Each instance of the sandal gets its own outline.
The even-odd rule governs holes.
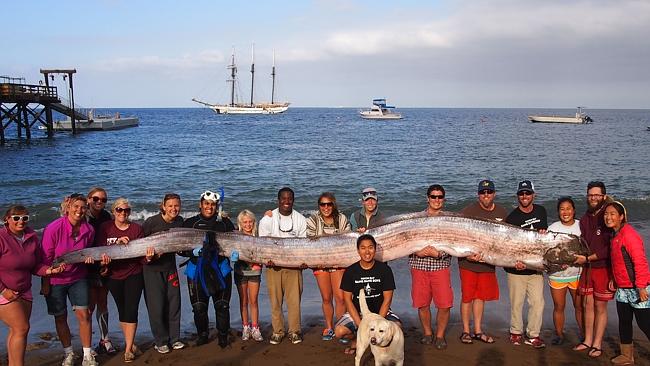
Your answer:
[[[484,333],[477,333],[471,337],[475,340],[478,340],[484,343],[490,344],[495,342],[493,338],[490,336]]]
[[[433,336],[431,335],[425,335],[420,339],[420,343],[424,345],[429,345],[433,344]]]
[[[588,345],[583,342],[582,342],[573,347],[574,352],[575,351],[579,351],[591,350],[592,347]]]
[[[465,332],[463,332],[459,338],[462,343],[467,344],[473,344],[472,337],[469,333]]]
[[[346,347],[345,351],[344,349],[344,354],[353,356],[356,355],[356,347]]]
[[[350,339],[342,337],[343,338],[339,338],[338,342],[343,345],[348,345],[350,343]]]
[[[592,347],[588,353],[589,357],[594,358],[600,357],[602,355],[602,351],[600,348]]]

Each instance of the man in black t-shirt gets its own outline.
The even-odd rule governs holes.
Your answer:
[[[373,236],[364,233],[357,240],[357,251],[361,259],[347,268],[343,276],[340,287],[344,292],[344,298],[347,311],[338,321],[335,327],[335,334],[344,344],[352,340],[352,346],[345,350],[347,354],[354,354],[355,348],[353,339],[361,319],[358,295],[362,288],[365,292],[365,297],[369,310],[382,316],[388,320],[400,323],[399,318],[390,310],[395,284],[392,270],[386,263],[375,260],[376,248],[377,244]]]
[[[507,273],[511,309],[510,342],[515,345],[523,343],[538,348],[544,348],[545,344],[540,335],[544,305],[544,298],[543,294],[544,284],[542,273],[532,270],[528,270],[523,262],[517,261],[515,268],[504,268]],[[531,229],[545,232],[548,226],[547,221],[547,214],[544,207],[533,203],[535,196],[534,186],[528,179],[519,183],[517,192],[518,206],[504,219],[508,223],[526,229]],[[528,323],[524,335],[523,322],[523,306],[527,295],[528,297]]]

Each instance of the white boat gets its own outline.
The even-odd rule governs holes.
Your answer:
[[[379,99],[373,99],[371,109],[367,110],[363,110],[359,112],[362,118],[367,119],[401,119],[402,115],[393,111],[394,106],[390,106],[386,104],[386,99],[381,98]]]
[[[204,102],[193,98],[192,101],[206,106],[210,108],[218,114],[276,114],[285,112],[289,107],[290,103],[286,102],[277,103],[274,101],[275,93],[275,55],[273,55],[273,63],[271,75],[272,77],[272,85],[271,102],[255,103],[253,99],[254,93],[254,48],[252,52],[251,77],[251,86],[250,103],[237,103],[235,100],[235,85],[237,81],[237,68],[235,62],[235,54],[233,48],[231,63],[227,68],[231,70],[231,76],[228,82],[231,83],[231,99],[229,104],[213,104]]]
[[[582,110],[583,107],[578,107],[574,117],[568,116],[550,116],[534,115],[528,116],[529,120],[534,123],[558,123],[581,124],[587,124],[593,122],[592,118],[585,114]]]
[[[132,127],[137,127],[139,124],[139,119],[136,117],[122,117],[118,112],[111,116],[105,115],[94,115],[92,109],[88,114],[88,119],[75,120],[75,126],[76,130],[91,131],[102,131],[115,130]],[[68,117],[67,119],[53,122],[53,127],[55,131],[71,131],[72,129],[71,119]],[[39,129],[46,129],[46,126],[39,126]]]

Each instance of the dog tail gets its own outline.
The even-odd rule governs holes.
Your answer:
[[[364,314],[368,314],[371,313],[367,305],[365,297],[365,293],[364,289],[361,289],[359,293],[359,303],[362,317]]]

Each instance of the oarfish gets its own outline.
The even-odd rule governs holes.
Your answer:
[[[499,222],[452,215],[425,217],[414,215],[369,230],[365,233],[373,235],[378,243],[376,258],[384,262],[406,256],[430,245],[455,257],[464,257],[480,253],[484,262],[498,266],[514,267],[517,260],[525,263],[528,268],[553,272],[560,270],[573,263],[577,254],[583,255],[588,253],[588,249],[578,237],[569,234],[551,233],[544,234]],[[360,234],[350,233],[314,238],[289,238],[255,237],[234,233],[214,233],[222,255],[230,256],[233,251],[237,251],[241,260],[265,264],[271,261],[277,266],[288,267],[298,267],[305,266],[313,268],[346,267],[359,260],[356,248],[356,240]],[[204,232],[191,229],[172,229],[171,231],[146,238],[132,241],[127,247],[138,245],[145,240],[159,252],[186,250],[199,246],[203,239]],[[186,237],[187,246],[175,245],[171,250],[172,240],[166,236]],[[142,245],[135,256],[142,256],[147,245]],[[91,255],[98,259],[102,254],[98,250]],[[99,248],[86,249],[86,255]],[[118,258],[107,252],[114,260]],[[104,248],[110,250],[113,246]]]

